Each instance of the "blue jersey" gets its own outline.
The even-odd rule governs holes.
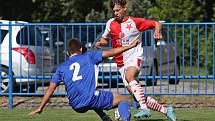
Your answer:
[[[96,80],[97,75],[95,73],[95,69],[94,65],[99,63],[102,59],[102,52],[92,51],[94,52],[86,52],[88,53],[74,55],[72,56],[58,68],[56,72],[51,81],[52,82],[58,84],[62,81],[64,83],[67,93],[69,101],[69,104],[74,108],[78,108],[86,106],[89,104],[95,92],[96,88],[96,84],[97,78]]]

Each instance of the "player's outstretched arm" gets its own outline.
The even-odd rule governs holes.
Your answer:
[[[121,53],[132,48],[137,46],[140,42],[139,40],[134,40],[130,45],[122,47],[112,49],[108,50],[102,52],[102,57],[104,58],[116,55],[117,54]]]
[[[99,49],[108,44],[108,39],[106,39],[102,37],[100,40],[101,41],[96,42],[96,48]]]
[[[50,82],[50,84],[44,96],[40,105],[37,109],[33,111],[28,114],[29,115],[31,116],[37,114],[37,113],[40,114],[47,103],[49,99],[55,90],[57,86],[57,84]]]

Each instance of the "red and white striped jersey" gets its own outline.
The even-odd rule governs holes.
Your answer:
[[[112,40],[112,48],[115,48],[129,45],[131,43],[135,40],[138,39],[141,41],[141,36],[140,37],[141,31],[142,31],[154,28],[155,26],[155,21],[142,18],[136,18],[132,17],[128,16],[130,17],[125,17],[122,22],[123,23],[120,23],[113,18],[109,20],[106,24],[106,28],[104,33],[102,36],[103,38],[107,38],[110,36]],[[133,59],[139,58],[138,59],[142,60],[143,48],[141,47],[142,41],[140,44],[134,48],[122,53],[115,56],[115,60],[117,64],[118,67],[121,67],[129,63]]]

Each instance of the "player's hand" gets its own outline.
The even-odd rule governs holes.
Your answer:
[[[96,47],[97,49],[101,49],[102,47],[102,43],[100,42],[96,42]]]
[[[42,111],[42,109],[38,108],[37,109],[33,111],[28,114],[30,116],[32,116],[36,114],[40,114]]]
[[[154,34],[154,38],[155,40],[162,39],[162,36],[159,30],[155,30]]]
[[[140,43],[139,39],[137,39],[133,41],[130,45],[131,47],[135,47]]]

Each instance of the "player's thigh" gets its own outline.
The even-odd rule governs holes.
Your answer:
[[[121,67],[119,70],[120,73],[124,84],[127,89],[128,90],[131,95],[132,93],[132,92],[129,85],[127,80],[125,79],[126,67]]]
[[[139,73],[139,68],[134,64],[132,65],[126,65],[120,68],[119,71],[121,75],[123,82],[126,87],[130,86],[129,85],[128,83],[131,81],[136,79]]]
[[[142,64],[141,64],[142,62],[143,61],[136,56],[133,56],[133,58],[131,58],[125,63],[124,68],[125,66],[125,72],[124,70],[125,74],[125,78],[127,81],[128,82],[129,82],[136,79],[138,77],[140,68],[141,68]]]
[[[125,75],[125,79],[129,82],[133,80],[137,80],[135,79],[137,78],[139,73],[139,69],[135,66],[129,66],[126,70]]]

